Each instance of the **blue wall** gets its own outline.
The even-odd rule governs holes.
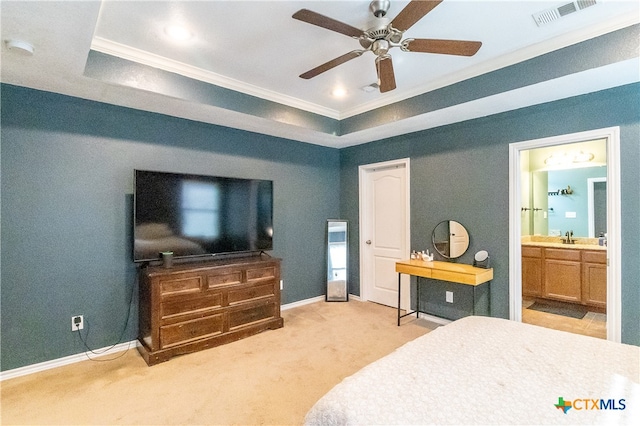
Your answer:
[[[132,182],[133,168],[269,179],[274,180],[274,256],[283,258],[284,304],[324,294],[324,237],[326,218],[342,217],[350,220],[350,291],[359,295],[358,234],[358,165],[400,158],[411,157],[411,195],[412,247],[428,247],[432,228],[443,219],[457,219],[470,230],[471,248],[459,261],[470,264],[475,250],[489,250],[496,277],[491,284],[491,315],[508,317],[508,143],[620,125],[622,180],[622,340],[640,345],[640,217],[640,83],[339,150],[32,90],[2,85],[1,240],[2,371],[83,352],[76,334],[70,331],[70,316],[83,313],[89,332],[89,345],[100,348],[117,342],[125,325],[136,272],[130,258]],[[123,340],[135,339],[137,324],[136,297]]]
[[[350,241],[351,258],[350,291],[359,295],[358,198],[358,165],[409,157],[411,162],[411,248],[431,247],[431,233],[436,224],[445,219],[457,220],[469,230],[471,247],[459,262],[472,263],[474,252],[484,249],[489,252],[495,277],[491,284],[491,316],[509,318],[509,302],[508,250],[509,242],[509,143],[529,140],[620,125],[622,215],[622,342],[640,345],[640,240],[640,114],[640,83],[617,88],[531,107],[347,148],[341,150],[341,205],[342,217],[351,221],[352,237]]]
[[[84,352],[76,333],[70,331],[70,316],[84,314],[90,347],[100,348],[116,343],[123,333],[123,341],[135,339],[137,331],[137,298],[135,294],[128,326],[124,329],[136,275],[131,253],[132,188],[134,168],[274,180],[274,255],[283,259],[283,304],[323,295],[325,290],[324,249],[326,219],[339,217],[339,150],[308,144],[27,89],[3,85],[1,112],[1,243],[2,371]]]
[[[606,167],[586,167],[588,168],[548,171],[548,192],[557,192],[570,186],[573,192],[572,194],[564,195],[553,195],[548,197],[548,205],[549,209],[554,208],[548,212],[548,223],[549,235],[551,235],[551,230],[559,230],[563,236],[568,231],[573,231],[574,236],[586,237],[589,235],[588,218],[588,185],[587,178],[606,177],[607,172]],[[566,218],[566,212],[576,212],[576,218]]]

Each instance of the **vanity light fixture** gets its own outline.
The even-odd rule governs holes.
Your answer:
[[[580,151],[580,152],[574,155],[573,158],[573,162],[575,163],[579,163],[588,162],[592,161],[594,157],[594,153]]]
[[[574,163],[584,163],[592,161],[594,157],[594,154],[589,152],[579,151],[581,152],[569,154],[565,152],[561,153],[555,153],[546,158],[544,162],[546,166],[551,166],[566,165]]]

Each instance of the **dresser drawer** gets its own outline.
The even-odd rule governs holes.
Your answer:
[[[198,295],[197,297],[185,298],[176,298],[169,301],[165,301],[161,303],[161,319],[165,319],[177,316],[178,315],[186,315],[222,307],[222,300],[223,302],[222,292],[218,291],[219,292],[211,292],[204,296]]]
[[[165,348],[195,340],[211,337],[223,333],[224,323],[224,315],[220,313],[188,321],[160,327],[160,342],[161,348]]]
[[[225,286],[239,284],[243,282],[242,277],[242,270],[236,270],[234,271],[229,271],[216,273],[215,275],[207,275],[206,279],[208,288],[213,288],[221,286]]]
[[[270,278],[274,278],[276,275],[276,267],[264,267],[262,268],[257,268],[247,269],[247,281],[263,279]]]
[[[255,284],[229,289],[228,294],[228,301],[229,305],[232,305],[245,302],[264,297],[273,296],[275,295],[274,289],[275,285],[274,280],[260,285]]]
[[[248,326],[259,321],[274,318],[276,314],[276,308],[274,300],[270,300],[259,304],[252,304],[251,306],[243,307],[236,307],[229,311],[229,330],[231,331],[239,328]]]
[[[160,292],[163,297],[169,297],[177,295],[181,295],[200,292],[201,288],[202,280],[201,276],[185,276],[181,277],[173,277],[170,279],[164,279],[160,280]]]

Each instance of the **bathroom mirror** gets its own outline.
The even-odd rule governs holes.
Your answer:
[[[329,219],[327,223],[326,241],[327,279],[326,301],[348,301],[348,222],[345,220],[333,220]]]
[[[469,236],[465,227],[458,222],[451,220],[447,220],[439,223],[434,229],[432,235],[432,240],[435,250],[442,256],[448,259],[454,259],[463,255],[469,247]]]
[[[597,237],[602,233],[607,233],[606,203],[607,177],[606,139],[589,141],[534,149],[523,151],[521,158],[521,219],[523,236],[535,235],[559,237],[572,230],[575,238]]]

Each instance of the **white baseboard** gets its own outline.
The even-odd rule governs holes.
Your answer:
[[[298,307],[325,300],[325,296],[323,295],[324,296],[320,296],[308,299],[298,301],[283,305],[281,305],[281,311],[282,311]]]
[[[314,303],[326,300],[324,294],[323,296],[319,296],[303,300],[298,301],[283,305],[281,305],[281,311],[282,311]],[[360,297],[349,293],[349,300],[354,300],[361,301]]]
[[[94,350],[94,352],[99,353],[99,355],[83,353],[76,354],[56,359],[1,372],[0,373],[0,382],[6,380],[31,374],[71,364],[83,361],[88,360],[88,356],[97,357],[114,354],[131,348],[136,348],[139,341],[135,340],[133,341],[125,342],[109,348],[109,347]]]
[[[419,318],[442,325],[446,325],[452,322],[452,320],[442,318],[428,314],[423,313],[419,313]]]
[[[87,356],[95,357],[113,354],[135,347],[139,344],[137,340],[126,342],[119,344],[111,348],[105,348],[94,350],[101,355],[81,353],[18,368],[0,372],[0,382],[6,380],[31,374],[75,363],[87,360]],[[287,304],[281,306],[282,311],[289,309],[314,303],[321,301],[325,301],[325,295],[303,300]],[[349,299],[360,300],[359,296],[349,295]]]

